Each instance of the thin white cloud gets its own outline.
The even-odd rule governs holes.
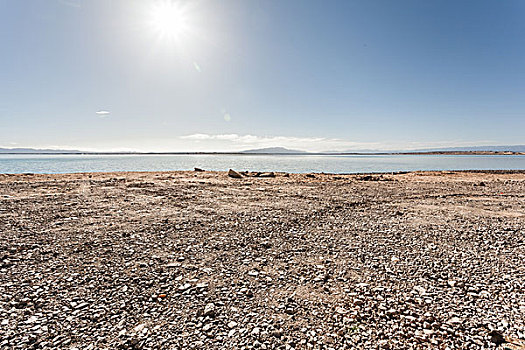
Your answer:
[[[198,63],[194,61],[193,64],[194,67],[197,72],[201,73],[201,68],[198,64]]]
[[[182,139],[195,140],[207,140],[211,138],[209,137],[213,135],[203,134],[193,134],[191,135],[183,136],[179,137]]]
[[[97,115],[101,117],[105,117],[109,115],[111,113],[108,111],[104,110],[100,110],[96,112]]]

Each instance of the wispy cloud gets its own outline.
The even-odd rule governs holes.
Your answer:
[[[104,110],[100,110],[95,113],[100,117],[105,117],[109,115],[111,113],[108,111]]]

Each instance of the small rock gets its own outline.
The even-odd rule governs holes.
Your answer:
[[[275,174],[272,172],[264,172],[266,173],[261,173],[256,177],[267,178],[271,178],[275,177]]]
[[[203,316],[208,316],[212,317],[215,316],[216,312],[215,309],[215,305],[212,303],[208,303],[205,307],[203,312]]]
[[[242,178],[242,175],[238,172],[232,169],[229,169],[228,174],[229,177],[234,178]]]
[[[450,318],[447,322],[447,324],[452,325],[461,324],[463,322],[460,318],[456,317],[454,317]]]
[[[422,295],[426,294],[426,289],[421,286],[416,286],[412,289],[415,291],[419,294]]]
[[[147,331],[146,324],[140,324],[138,325],[133,329],[135,331],[133,332],[139,333],[143,332],[146,328]]]
[[[399,314],[398,310],[394,309],[390,309],[386,311],[386,314],[389,316],[394,316],[398,314]]]
[[[189,289],[190,287],[191,289],[191,284],[185,283],[187,284],[182,285],[178,287],[179,291],[185,291]]]
[[[341,314],[346,314],[347,312],[347,310],[341,307],[337,307],[335,311],[336,313]]]

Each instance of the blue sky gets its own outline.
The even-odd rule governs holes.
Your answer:
[[[430,147],[524,143],[525,117],[525,1],[395,1],[385,0],[305,1],[197,0],[193,1],[71,0],[0,0],[0,147],[51,147],[96,150],[189,151],[219,150],[224,151],[277,146],[312,150],[405,149]]]

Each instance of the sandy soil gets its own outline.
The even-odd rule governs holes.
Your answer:
[[[219,172],[166,172],[48,175],[0,175],[0,348],[158,349],[207,348],[240,349],[492,349],[487,332],[492,329],[523,339],[525,331],[525,172],[429,172],[375,175],[294,174],[287,176],[233,179]]]

